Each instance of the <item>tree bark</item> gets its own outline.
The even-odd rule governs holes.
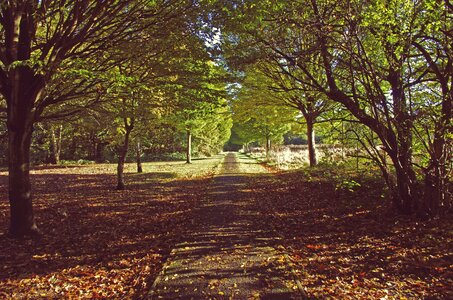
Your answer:
[[[244,151],[245,153],[249,153],[250,151],[249,143],[246,143],[242,146],[244,146]]]
[[[269,136],[266,136],[266,145],[265,149],[266,153],[266,160],[269,160],[269,154],[271,145],[271,141]]]
[[[326,95],[334,101],[342,103],[361,123],[375,132],[378,136],[388,152],[396,169],[397,183],[396,189],[393,190],[394,194],[394,203],[399,213],[408,214],[412,212],[415,199],[413,198],[412,189],[414,174],[411,162],[411,135],[412,125],[408,111],[407,103],[404,97],[404,91],[401,67],[401,62],[391,58],[389,74],[386,79],[390,84],[392,89],[393,107],[393,111],[395,122],[396,132],[384,121],[370,114],[360,106],[360,102],[343,92],[337,85],[328,46],[327,37],[322,34],[319,39],[320,45],[320,51],[323,63],[329,90]],[[312,0],[312,5],[315,13],[318,19],[318,28],[321,33],[323,31],[320,13],[316,1]],[[387,120],[390,121],[394,118],[387,111]],[[386,49],[391,54],[391,49]],[[380,95],[376,95],[378,101]]]
[[[36,116],[34,111],[32,110],[34,102],[39,98],[43,88],[43,84],[35,83],[31,87],[27,80],[31,80],[34,76],[33,71],[23,67],[19,67],[14,70],[8,89],[1,91],[6,94],[7,106],[8,148],[9,160],[8,168],[9,172],[9,191],[10,213],[10,222],[9,233],[14,236],[35,235],[38,231],[33,212],[30,176],[30,151],[33,128]]]
[[[314,127],[314,123],[312,118],[308,117],[307,119],[306,117],[307,127],[307,137],[308,149],[309,161],[310,167],[316,166],[317,164],[316,147],[315,134]]]
[[[400,68],[396,66],[389,72],[388,81],[391,85],[393,102],[395,117],[395,126],[397,134],[397,143],[395,146],[396,152],[394,156],[394,164],[396,172],[397,180],[398,201],[400,201],[397,207],[402,214],[411,214],[417,204],[416,200],[413,196],[413,188],[415,177],[412,165],[412,122],[406,97],[405,97],[402,78]]]
[[[50,154],[50,163],[53,164],[59,164],[60,159],[61,147],[62,130],[62,126],[60,125],[56,127],[56,130],[54,126],[51,127],[51,133]]]
[[[10,222],[9,233],[13,236],[35,235],[39,232],[35,221],[32,204],[31,186],[29,168],[30,170],[30,151],[33,128],[38,113],[33,109],[36,99],[39,99],[44,87],[44,82],[43,78],[35,74],[33,70],[25,66],[19,66],[11,70],[8,85],[2,87],[1,93],[5,96],[7,104],[8,151],[9,157],[8,169],[9,173],[9,184]]]
[[[30,165],[29,161],[31,141],[32,131],[32,127],[25,125],[23,121],[22,124],[14,124],[19,126],[9,130],[9,191],[10,213],[10,222],[9,233],[14,236],[35,235],[38,231],[37,226],[35,221],[32,204],[31,184],[29,170]]]
[[[399,166],[395,168],[396,170],[396,175],[397,193],[395,196],[394,202],[399,213],[407,215],[412,214],[414,207],[412,191],[412,183],[408,174],[407,173],[407,167]]]
[[[188,164],[192,163],[191,155],[191,151],[192,135],[190,130],[187,130],[186,135],[187,133],[186,150],[186,163],[188,163]]]
[[[441,211],[447,211],[450,207],[450,202],[448,190],[448,165],[452,158],[451,149],[451,145],[446,141],[444,131],[449,129],[436,128],[435,136],[430,151],[430,162],[428,166],[424,171],[424,194],[423,201],[419,209],[418,214],[425,218],[435,216],[441,214]]]
[[[451,123],[453,110],[452,111],[453,99],[453,86],[451,82],[451,72],[453,58],[451,54],[452,35],[447,33],[447,24],[443,30],[444,38],[444,43],[439,45],[444,49],[447,54],[449,67],[439,67],[443,60],[437,60],[438,51],[430,52],[430,49],[425,47],[416,40],[412,41],[413,45],[418,49],[425,59],[440,85],[442,93],[442,103],[441,116],[436,120],[433,141],[428,150],[430,157],[430,161],[427,167],[424,171],[424,198],[418,212],[421,216],[425,217],[434,216],[449,210],[451,206],[450,194],[448,193],[449,169],[451,169],[452,149],[451,139],[447,138],[452,131],[452,127]],[[447,18],[449,10],[451,11],[451,5],[445,0],[444,14],[443,18]]]
[[[136,155],[137,169],[137,173],[142,173],[143,171],[141,157],[142,153],[141,152],[141,145],[139,139],[136,144]]]
[[[97,151],[98,143],[95,130],[90,130],[90,147],[88,159],[91,160],[96,160]]]
[[[105,161],[104,154],[104,150],[107,144],[109,143],[100,141],[96,145],[95,162],[98,163],[104,163]]]
[[[66,159],[75,160],[77,151],[77,139],[73,138],[71,142],[70,146],[68,150],[68,158]]]
[[[130,134],[133,128],[133,125],[129,125],[127,119],[124,120],[125,124],[125,128],[126,130],[123,144],[120,148],[117,167],[117,190],[124,190],[125,188],[124,175],[124,166],[128,150]]]

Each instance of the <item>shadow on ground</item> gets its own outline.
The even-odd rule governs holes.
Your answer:
[[[296,263],[298,275],[311,297],[364,298],[424,298],[450,299],[451,274],[451,220],[441,219],[423,223],[394,216],[380,196],[382,186],[375,182],[365,183],[355,192],[336,193],[333,183],[294,172],[275,175],[238,174],[237,164],[233,163],[225,175],[214,178],[176,180],[173,173],[127,174],[129,185],[126,191],[114,191],[116,176],[103,174],[70,174],[72,169],[63,168],[56,174],[32,174],[37,221],[45,234],[40,240],[16,240],[0,235],[0,298],[12,299],[33,298],[66,298],[141,299],[145,298],[167,258],[168,262],[160,280],[168,285],[166,290],[153,295],[169,299],[222,299],[232,295],[237,299],[288,299],[293,288],[282,244],[290,251],[291,260]],[[8,224],[7,177],[0,174],[0,228],[5,232]]]
[[[383,187],[382,180],[377,177],[353,177],[361,185],[353,190],[338,190],[334,182],[327,180],[328,176],[320,176],[303,172],[288,172],[273,176],[262,176],[253,180],[254,192],[250,194],[254,206],[253,210],[260,215],[259,222],[264,226],[273,228],[281,237],[285,248],[290,249],[290,256],[295,263],[301,282],[311,297],[356,298],[377,299],[381,298],[438,299],[449,299],[453,295],[449,291],[451,272],[446,271],[451,264],[453,256],[448,246],[452,239],[452,219],[447,216],[427,222],[421,222],[414,217],[405,217],[396,215],[389,199],[382,197]],[[345,176],[344,180],[351,179]]]
[[[19,298],[24,295],[38,296],[42,294],[52,297],[63,295],[88,298],[102,291],[103,297],[138,298],[147,290],[161,267],[163,259],[180,240],[186,230],[191,226],[190,213],[198,204],[200,194],[211,179],[175,180],[173,173],[163,173],[127,175],[128,186],[126,191],[115,191],[116,176],[101,174],[86,175],[61,173],[59,174],[32,174],[34,205],[37,222],[44,235],[39,239],[11,239],[6,234],[9,218],[9,204],[6,198],[7,192],[7,176],[0,176],[0,193],[4,196],[0,205],[0,227],[4,233],[0,237],[0,298]],[[66,295],[60,290],[67,287]]]
[[[0,236],[0,298],[48,297],[105,298],[141,299],[145,297],[171,250],[186,240],[191,229],[200,224],[199,213],[208,207],[201,208],[204,199],[209,198],[209,193],[220,194],[225,192],[221,185],[211,187],[213,178],[200,178],[188,180],[177,180],[174,173],[164,172],[126,175],[128,185],[126,191],[115,191],[116,176],[105,174],[79,174],[72,167],[56,168],[40,167],[31,175],[34,195],[34,205],[37,222],[44,235],[39,239],[11,239],[6,234],[9,218],[9,204],[7,200],[7,176],[0,174],[0,193],[4,196],[0,204],[0,227],[3,232]],[[196,241],[210,243],[211,236],[198,237]],[[236,244],[249,237],[245,235],[231,241]],[[221,249],[228,246],[217,244]]]
[[[278,250],[281,241],[276,237],[275,232],[263,226],[256,220],[261,217],[253,210],[250,194],[254,192],[250,188],[250,180],[257,175],[249,174],[239,174],[239,163],[229,154],[221,176],[216,176],[206,189],[206,193],[199,207],[192,211],[193,227],[179,244],[173,250],[166,264],[165,269],[157,280],[150,294],[150,299],[251,299],[299,299],[301,295],[296,292],[297,287],[289,267],[286,263],[284,253]]]

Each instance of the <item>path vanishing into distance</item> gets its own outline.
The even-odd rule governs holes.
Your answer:
[[[256,221],[260,216],[251,210],[246,181],[255,173],[266,173],[265,169],[254,161],[241,158],[235,153],[228,153],[224,160],[221,171],[206,188],[207,192],[200,207],[196,211],[193,219],[194,229],[187,234],[183,242],[176,245],[148,294],[148,299],[303,299],[302,288],[293,274],[286,255],[279,246],[279,239],[275,233],[259,227]]]

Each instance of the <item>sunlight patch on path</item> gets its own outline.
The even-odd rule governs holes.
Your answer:
[[[221,172],[218,176],[230,175],[234,174],[242,176],[249,174],[261,174],[268,173],[268,170],[256,160],[247,156],[247,155],[240,153],[231,153],[226,155]]]

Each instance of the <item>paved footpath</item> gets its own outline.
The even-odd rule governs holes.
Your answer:
[[[251,210],[247,195],[250,191],[247,183],[251,174],[244,173],[244,170],[265,172],[264,168],[256,164],[252,166],[250,160],[242,160],[234,153],[228,153],[225,158],[221,174],[216,176],[207,188],[207,194],[201,206],[194,215],[195,229],[186,235],[185,241],[174,248],[150,291],[148,299],[289,299],[303,299],[300,285],[295,280],[285,255],[278,246],[279,240],[274,233],[262,228],[258,228],[254,220],[260,217]]]

